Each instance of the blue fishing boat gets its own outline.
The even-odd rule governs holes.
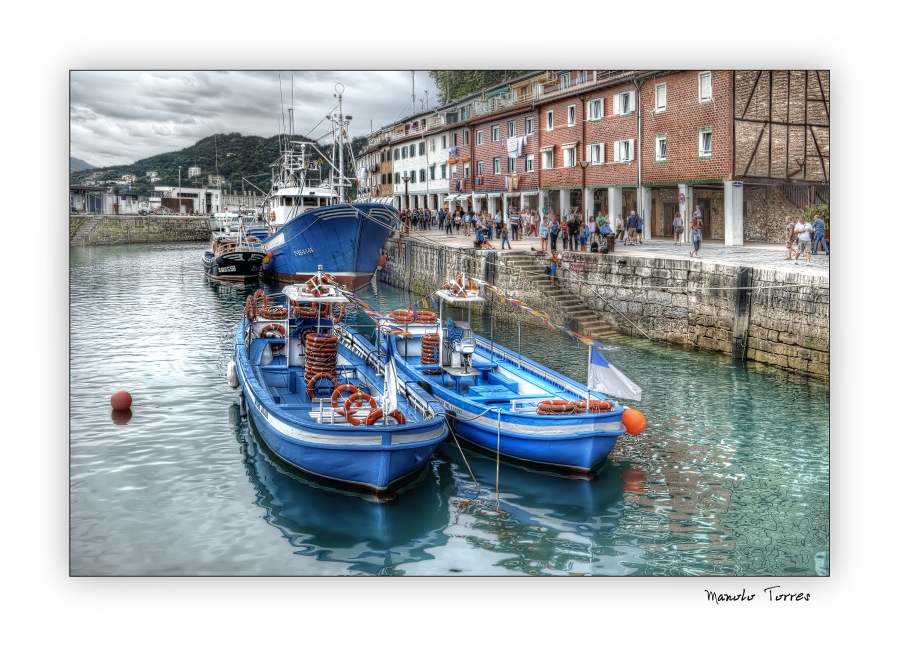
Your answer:
[[[615,395],[640,400],[641,389],[613,367],[594,348],[590,346],[589,387],[471,332],[471,306],[484,302],[474,282],[461,275],[454,282],[435,292],[440,312],[396,310],[379,322],[379,343],[386,354],[393,357],[403,378],[420,385],[447,410],[448,421],[457,438],[509,461],[536,469],[592,478],[622,435],[642,433],[646,424],[643,414],[612,399]],[[459,322],[444,315],[445,306],[464,309],[467,321]]]
[[[320,264],[328,268],[329,273],[352,290],[369,282],[378,268],[385,243],[399,227],[399,212],[391,205],[366,202],[348,202],[347,197],[351,182],[345,175],[345,151],[349,151],[346,161],[352,166],[353,160],[347,135],[350,118],[343,115],[341,93],[337,92],[338,105],[334,113],[328,116],[333,128],[334,143],[330,156],[326,156],[312,142],[296,140],[293,136],[282,138],[280,158],[272,165],[272,189],[267,195],[262,208],[269,231],[265,241],[267,256],[263,265],[263,277],[277,283],[293,283],[308,280],[315,274]]]
[[[233,362],[229,364],[228,379],[233,388],[241,387],[246,409],[264,442],[278,458],[304,474],[338,488],[369,494],[381,499],[389,499],[418,476],[439,443],[448,436],[444,410],[417,385],[399,382],[394,364],[382,362],[375,347],[362,335],[340,323],[349,300],[318,274],[305,283],[285,286],[280,294],[270,296],[260,289],[247,299],[244,320],[239,324],[235,339]]]

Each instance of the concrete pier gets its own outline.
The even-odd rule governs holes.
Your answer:
[[[452,235],[434,229],[412,231],[407,237],[391,239],[386,246],[387,266],[380,272],[382,280],[420,295],[428,294],[463,271],[493,284],[503,293],[549,314],[553,323],[602,339],[612,334],[624,334],[687,347],[726,353],[824,379],[829,379],[830,292],[829,255],[812,255],[811,264],[784,260],[785,249],[782,245],[754,244],[737,247],[715,242],[703,242],[699,260],[689,257],[690,245],[657,240],[631,246],[616,245],[612,254],[563,251],[561,240],[558,245],[561,256],[558,285],[552,288],[545,272],[550,256],[540,254],[540,240],[533,237],[511,242],[512,250],[500,250],[500,240],[490,241],[496,249],[474,249],[474,236]],[[514,305],[493,302],[494,317],[523,320],[523,324],[542,325],[541,320]]]

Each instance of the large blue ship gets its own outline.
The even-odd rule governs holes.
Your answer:
[[[333,114],[328,116],[333,128],[334,142],[330,157],[322,153],[312,142],[283,137],[280,157],[272,166],[272,188],[264,202],[263,211],[268,229],[263,243],[267,253],[262,266],[262,278],[281,283],[296,283],[305,281],[315,275],[319,267],[352,290],[369,282],[378,268],[384,244],[399,227],[399,213],[392,205],[364,202],[349,203],[345,198],[351,183],[344,174],[345,148],[349,150],[347,133],[350,117],[343,116],[340,90],[336,95],[339,104]],[[352,165],[352,150],[346,160]]]

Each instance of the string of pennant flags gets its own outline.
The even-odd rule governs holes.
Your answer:
[[[508,303],[533,316],[540,319],[545,327],[560,332],[564,333],[590,347],[603,348],[602,344],[591,336],[576,332],[564,326],[553,323],[547,313],[529,306],[522,300],[510,297],[502,292],[493,284],[477,278],[461,274],[455,279],[445,284],[443,288],[461,297],[465,291],[482,287],[498,295],[500,303]],[[339,287],[337,288],[352,302],[362,309],[364,313],[377,322],[385,320],[390,321],[397,321],[392,317],[383,315],[370,305],[361,299],[354,293]],[[411,303],[405,308],[412,311],[414,317],[417,304],[426,308],[430,305],[436,309],[438,305],[433,292]],[[387,328],[389,333],[404,336],[411,336],[409,332],[400,328]],[[333,285],[337,286],[337,279],[323,272],[324,277]]]

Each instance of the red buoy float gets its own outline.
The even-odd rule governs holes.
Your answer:
[[[132,403],[132,397],[129,392],[123,390],[119,390],[112,395],[111,400],[112,410],[121,411],[129,410]]]
[[[637,435],[643,432],[646,427],[646,417],[639,411],[632,408],[626,408],[622,415],[622,420],[627,432],[632,435]]]

